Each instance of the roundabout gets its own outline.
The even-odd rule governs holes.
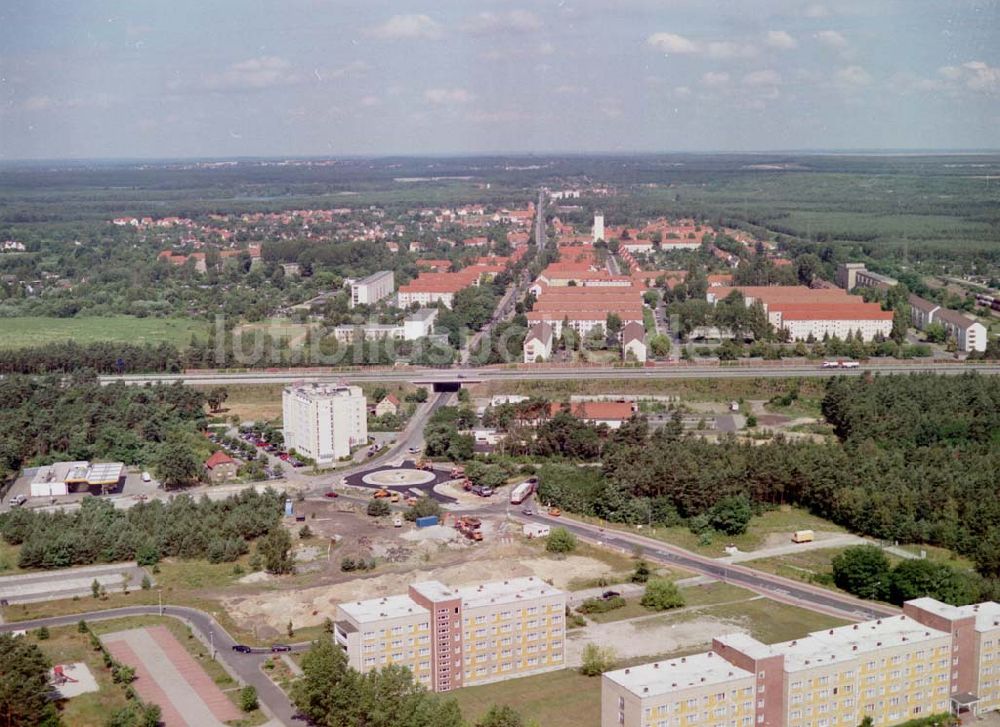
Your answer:
[[[437,477],[435,472],[417,469],[400,468],[396,469],[384,469],[364,474],[361,479],[364,484],[380,487],[405,486],[417,486],[435,482]]]
[[[396,466],[379,466],[344,477],[343,484],[355,487],[374,489],[384,489],[397,492],[404,495],[415,494],[412,490],[418,490],[424,495],[443,503],[454,503],[456,499],[434,491],[435,486],[451,480],[450,473],[442,469],[434,469],[426,470],[418,468],[413,460],[407,460]]]

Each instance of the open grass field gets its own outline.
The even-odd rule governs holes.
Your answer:
[[[716,533],[712,535],[710,543],[703,544],[700,537],[684,526],[664,527],[629,526],[615,523],[610,523],[574,514],[571,518],[593,523],[600,523],[603,527],[630,532],[664,541],[704,555],[721,557],[725,554],[725,546],[733,545],[746,553],[766,546],[769,540],[786,544],[795,530],[811,529],[817,531],[844,533],[845,529],[831,522],[813,515],[803,508],[787,507],[767,511],[760,515],[753,517],[746,533],[734,537]]]
[[[228,418],[235,415],[242,421],[249,421],[253,420],[279,422],[282,416],[282,405],[281,401],[283,384],[239,384],[235,385],[227,385],[228,397],[222,407],[222,411],[212,415]],[[415,388],[408,384],[387,383],[381,386],[389,393],[395,393],[400,400]],[[370,399],[377,384],[366,383],[360,386]],[[207,391],[211,386],[195,387]]]
[[[705,585],[680,588],[685,600],[685,608],[699,608],[729,603],[735,603],[747,601],[758,597],[752,591],[720,582],[716,582]],[[640,602],[640,598],[628,598],[624,607],[603,613],[588,614],[584,617],[595,623],[605,623],[642,617],[655,616],[657,612],[646,609]]]
[[[84,662],[96,680],[99,691],[82,694],[59,704],[62,724],[86,727],[98,727],[105,724],[111,713],[126,706],[127,702],[122,686],[114,684],[109,670],[105,667],[100,653],[91,647],[88,634],[79,634],[75,625],[50,629],[50,639],[38,641],[33,633],[28,636],[35,641],[53,664]]]
[[[125,342],[134,344],[167,342],[184,349],[189,344],[193,334],[203,338],[207,336],[208,327],[205,322],[182,318],[141,318],[120,315],[116,316],[64,318],[34,317],[0,318],[0,348],[19,348],[72,340],[82,344],[104,341]]]

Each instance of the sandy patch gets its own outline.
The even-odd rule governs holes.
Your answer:
[[[566,664],[570,667],[581,666],[583,650],[588,643],[596,643],[603,647],[612,647],[617,659],[621,660],[666,653],[702,646],[710,646],[713,637],[720,634],[746,630],[729,622],[711,618],[698,618],[690,621],[666,623],[660,615],[632,620],[593,625],[568,631],[566,643]]]
[[[272,628],[276,634],[283,632],[289,620],[298,628],[322,623],[325,618],[335,618],[337,603],[405,593],[410,583],[426,580],[437,580],[450,585],[471,585],[513,577],[533,575],[552,582],[557,587],[564,588],[573,578],[594,578],[614,572],[612,567],[598,560],[580,556],[570,556],[560,560],[544,557],[524,557],[524,549],[516,545],[500,545],[490,548],[489,557],[451,566],[418,568],[404,573],[390,573],[323,586],[287,591],[274,591],[248,596],[239,596],[223,599],[223,605],[236,621],[249,628],[256,624],[262,637]]]

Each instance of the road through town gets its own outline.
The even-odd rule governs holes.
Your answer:
[[[994,363],[904,362],[866,363],[855,369],[824,369],[814,363],[719,365],[677,363],[642,368],[601,366],[566,366],[542,365],[528,368],[516,366],[448,368],[397,367],[348,370],[317,371],[309,369],[296,370],[223,372],[210,370],[168,374],[133,374],[100,376],[101,384],[108,384],[120,381],[128,384],[169,383],[180,381],[193,385],[238,384],[285,384],[297,381],[327,381],[334,378],[354,382],[411,382],[427,384],[442,383],[454,384],[494,381],[608,379],[612,380],[667,379],[827,377],[838,375],[888,374],[928,372],[946,374],[958,374],[973,371],[989,375],[1000,375],[1000,364]]]

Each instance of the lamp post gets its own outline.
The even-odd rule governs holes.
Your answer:
[[[163,617],[164,610],[163,612],[162,595],[162,589],[158,588],[157,590],[158,596],[158,605],[159,615]]]

